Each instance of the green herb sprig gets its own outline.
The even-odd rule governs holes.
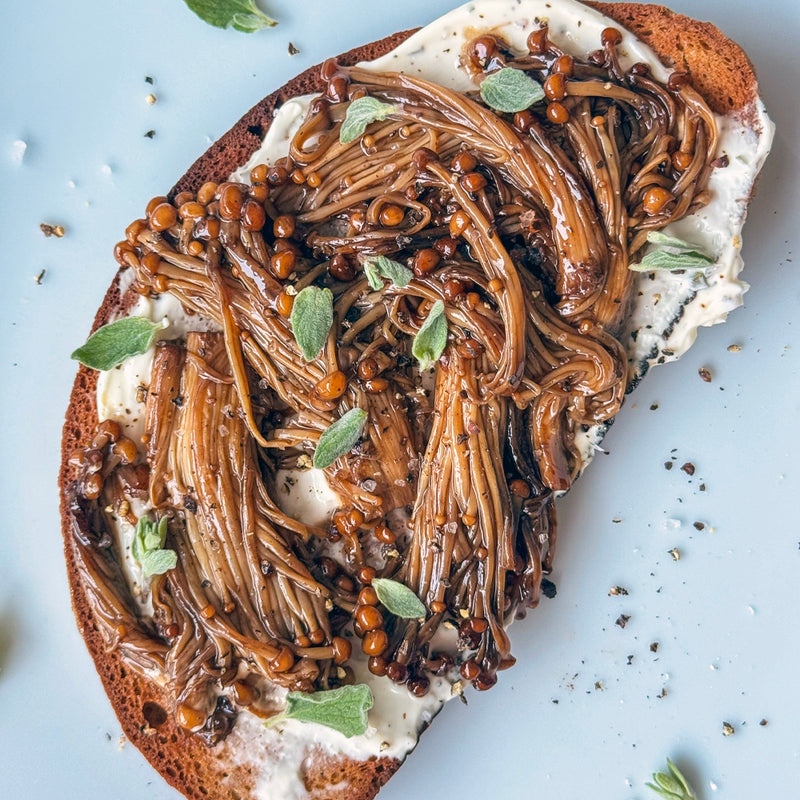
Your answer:
[[[154,322],[143,317],[127,317],[99,328],[85,343],[71,354],[71,358],[93,369],[107,371],[117,366],[132,356],[144,354],[154,343],[160,331],[167,327],[167,321]]]
[[[422,371],[429,369],[441,356],[446,346],[448,330],[447,321],[442,300],[438,300],[433,305],[428,316],[413,340],[412,347],[412,354],[418,361]]]
[[[132,544],[132,555],[142,568],[143,574],[146,578],[159,574],[163,574],[177,565],[177,553],[173,550],[164,548],[167,531],[168,518],[164,516],[157,522],[142,516],[137,523]]]
[[[382,289],[384,285],[382,278],[388,279],[391,283],[400,288],[407,286],[413,278],[413,272],[406,266],[383,255],[369,257],[364,260],[364,273],[371,288],[377,291]]]
[[[685,777],[671,760],[667,759],[668,772],[657,772],[652,775],[653,782],[645,785],[666,800],[697,800],[697,796]]]
[[[317,723],[333,729],[349,738],[365,733],[368,726],[368,712],[374,702],[372,692],[365,683],[336,689],[311,693],[289,692],[287,696],[287,706],[285,711],[271,718],[264,726],[271,727],[288,719],[293,719],[306,723]]]
[[[427,612],[425,606],[411,589],[402,583],[387,578],[374,578],[371,583],[381,604],[385,606],[388,611],[398,617],[410,619],[425,617]]]
[[[370,123],[385,120],[389,115],[398,111],[397,106],[384,103],[370,96],[365,96],[352,101],[348,107],[345,118],[340,129],[339,139],[343,145],[353,141],[362,135]]]
[[[361,437],[367,418],[367,412],[359,408],[354,408],[345,413],[342,417],[325,430],[320,437],[313,458],[313,467],[323,469],[331,465],[341,456],[349,452],[355,445]]]
[[[321,289],[315,286],[308,286],[303,289],[295,296],[290,317],[290,321],[295,339],[306,361],[313,361],[321,351],[326,341],[333,322],[333,293],[328,289]]]
[[[513,68],[504,68],[488,75],[480,85],[480,96],[487,105],[493,109],[505,113],[515,113],[526,109],[544,99],[545,95],[542,86],[521,70]]]
[[[646,272],[654,270],[678,270],[705,269],[714,263],[714,259],[702,252],[698,246],[672,236],[656,231],[652,231],[647,234],[647,242],[655,246],[649,248],[640,261],[629,265],[629,269],[638,272]]]
[[[264,14],[256,5],[254,0],[184,0],[187,6],[201,19],[214,27],[225,28],[231,27],[241,32],[251,33],[277,25],[277,21]]]

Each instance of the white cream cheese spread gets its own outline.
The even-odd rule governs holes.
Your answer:
[[[752,184],[770,148],[773,128],[760,101],[747,114],[756,123],[748,128],[734,116],[717,118],[720,134],[717,156],[727,156],[728,166],[713,171],[708,187],[713,199],[703,210],[667,227],[666,232],[697,245],[715,259],[715,265],[698,274],[640,273],[634,307],[622,336],[634,378],[643,375],[650,365],[679,357],[693,343],[698,327],[722,322],[730,311],[740,305],[747,286],[737,279],[742,268],[740,235]],[[376,699],[367,733],[349,739],[323,726],[289,721],[277,728],[265,729],[260,720],[244,711],[220,752],[221,756],[259,769],[258,796],[296,800],[307,796],[301,778],[303,762],[315,751],[361,759],[383,756],[402,759],[414,748],[420,732],[452,695],[450,682],[434,677],[429,695],[416,699],[404,688],[370,674],[359,652],[352,660],[357,679],[369,684]],[[403,71],[457,90],[475,90],[475,84],[458,65],[466,41],[488,30],[502,37],[513,48],[523,52],[528,34],[546,20],[550,38],[567,52],[581,57],[598,48],[602,30],[615,22],[574,0],[482,0],[461,6],[415,33],[389,54],[361,66],[374,71]],[[99,376],[97,398],[99,419],[117,419],[135,441],[141,436],[145,408],[138,387],[148,385],[152,351]],[[278,494],[284,510],[313,524],[324,522],[339,503],[320,472],[313,470],[278,475],[285,489]],[[312,97],[300,97],[287,101],[277,112],[260,149],[230,179],[248,182],[250,169],[257,164],[271,163],[287,155],[289,142],[304,118]],[[189,329],[212,329],[217,326],[197,316],[188,317],[178,302],[166,294],[151,301],[142,297],[128,314],[170,321],[161,338],[181,338]],[[657,78],[665,81],[669,74],[650,49],[626,32],[618,49],[624,67],[644,60]],[[581,432],[577,442],[587,465],[602,438],[602,427]]]

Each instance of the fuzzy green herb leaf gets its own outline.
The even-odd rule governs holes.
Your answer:
[[[515,113],[526,109],[543,99],[545,95],[542,86],[521,70],[512,68],[503,68],[486,76],[480,87],[480,95],[484,102],[493,109],[505,113]]]
[[[145,353],[152,345],[157,337],[159,331],[166,327],[166,320],[155,323],[143,317],[128,317],[106,325],[98,329],[85,343],[71,354],[71,358],[93,369],[107,371],[120,364],[130,357]]]
[[[430,368],[441,356],[446,346],[448,329],[443,301],[439,300],[435,302],[427,318],[416,335],[412,344],[412,354],[419,361],[420,369],[424,371]]]
[[[278,22],[265,14],[256,6],[254,0],[184,0],[189,8],[199,17],[210,25],[221,28],[232,27],[236,30],[247,33],[251,33],[269,27],[275,26]]]
[[[374,699],[371,691],[365,683],[352,686],[346,686],[336,689],[312,693],[290,692],[287,696],[286,717],[304,722],[314,722],[338,731],[348,738],[365,733],[368,725],[368,711],[373,705]]]
[[[697,800],[696,794],[680,771],[671,760],[667,759],[668,772],[658,772],[653,774],[653,783],[646,783],[647,787],[651,789],[666,800]]]
[[[407,286],[413,277],[413,272],[404,265],[385,256],[380,255],[366,258],[364,262],[364,271],[370,286],[375,290],[379,290],[383,288],[381,277],[388,279],[394,285],[401,288]]]
[[[412,619],[425,617],[427,612],[425,606],[409,587],[399,582],[384,578],[374,578],[371,585],[375,590],[379,601],[385,606],[388,611],[398,617]]]
[[[355,445],[361,437],[367,418],[367,412],[359,408],[354,408],[347,412],[322,433],[318,442],[313,459],[313,467],[323,469],[331,465],[341,456],[349,452]]]
[[[313,286],[308,286],[299,292],[294,299],[290,320],[295,339],[306,361],[313,361],[322,349],[324,345],[333,322],[333,295],[329,289],[323,289]]]
[[[345,118],[340,129],[339,138],[341,143],[345,144],[353,141],[362,135],[371,122],[385,120],[389,115],[398,111],[397,106],[384,103],[370,96],[365,96],[352,101],[347,110]]]
[[[646,272],[654,270],[702,270],[714,264],[714,259],[705,254],[695,245],[675,237],[656,231],[650,231],[647,236],[647,241],[654,246],[649,248],[640,261],[629,265],[629,269],[638,272]]]
[[[175,551],[163,548],[166,538],[168,520],[166,516],[155,522],[146,517],[141,517],[137,523],[132,544],[132,555],[142,568],[143,574],[146,578],[158,574],[162,574],[175,567],[177,563],[177,555]]]
[[[312,722],[334,729],[348,738],[366,733],[368,725],[368,712],[374,702],[372,692],[365,683],[336,689],[311,693],[289,692],[287,696],[287,706],[284,712],[273,717],[264,726],[271,727],[288,719],[294,719],[305,723]]]

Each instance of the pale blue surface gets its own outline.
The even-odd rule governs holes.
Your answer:
[[[544,800],[643,800],[653,796],[642,784],[669,754],[684,766],[705,799],[797,798],[800,769],[797,596],[800,550],[797,420],[800,413],[800,333],[795,319],[800,290],[796,266],[800,214],[798,94],[800,22],[796,0],[734,6],[724,0],[675,0],[673,8],[714,22],[745,46],[759,70],[764,98],[779,130],[745,233],[746,277],[754,287],[726,326],[703,331],[695,348],[681,363],[655,370],[632,398],[605,442],[612,454],[600,457],[562,507],[556,596],[512,631],[518,664],[492,691],[449,706],[380,797],[482,798],[517,797]],[[279,28],[251,36],[209,28],[178,0],[140,0],[130,3],[81,0],[75,3],[4,3],[0,95],[3,273],[0,360],[4,373],[0,567],[0,795],[31,800],[178,800],[131,746],[119,747],[120,730],[73,623],[63,567],[55,486],[60,428],[75,369],[67,355],[83,340],[114,268],[111,247],[153,194],[159,194],[251,105],[301,69],[358,44],[425,22],[451,6],[449,0],[270,3]],[[37,227],[42,220],[67,226],[64,239],[45,239]],[[29,144],[22,164],[12,163],[13,141]],[[692,479],[676,468],[686,460],[698,466]],[[697,378],[701,365],[713,370],[713,384]],[[607,596],[616,583],[629,589],[628,597]],[[632,616],[624,631],[613,623],[621,612]],[[736,725],[735,736],[722,737],[723,719]],[[662,467],[675,447],[676,469]],[[666,552],[674,546],[683,554],[677,563]],[[150,90],[159,98],[153,107],[144,102]],[[47,271],[41,286],[33,278],[43,267]],[[286,55],[291,40],[302,54]]]

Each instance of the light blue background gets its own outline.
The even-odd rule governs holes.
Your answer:
[[[702,331],[697,346],[681,363],[657,369],[629,401],[606,440],[607,449],[562,506],[556,575],[559,593],[512,630],[518,664],[487,694],[469,693],[469,708],[451,703],[380,797],[385,800],[415,797],[535,798],[539,800],[646,800],[644,782],[668,755],[683,765],[705,799],[797,798],[800,769],[797,590],[800,556],[798,433],[800,366],[798,239],[800,212],[797,88],[800,83],[800,15],[795,0],[735,5],[724,0],[674,0],[674,9],[714,22],[746,48],[759,71],[764,99],[779,129],[745,232],[746,277],[754,287],[726,326]],[[56,486],[60,430],[75,368],[68,355],[82,341],[115,269],[111,249],[151,196],[162,192],[251,105],[305,67],[364,42],[426,22],[450,7],[449,0],[270,2],[280,27],[252,36],[209,28],[176,0],[3,3],[3,31],[0,35],[0,156],[2,275],[0,356],[3,412],[0,565],[0,795],[33,800],[178,800],[129,743],[120,748],[120,731],[73,622],[61,552]],[[64,239],[45,239],[37,227],[42,220],[66,226]],[[14,141],[28,144],[22,164],[13,163]],[[619,583],[630,595],[609,598],[608,589]],[[698,468],[692,479],[678,469],[687,460]],[[714,373],[711,385],[697,377],[703,365]],[[736,726],[735,736],[722,737],[723,720]],[[632,616],[624,630],[614,624],[621,612]],[[675,563],[666,551],[678,547],[683,557]],[[151,107],[144,100],[151,90],[159,100]],[[289,40],[302,52],[288,57]],[[672,454],[677,468],[663,469]],[[41,286],[33,277],[46,268]]]

